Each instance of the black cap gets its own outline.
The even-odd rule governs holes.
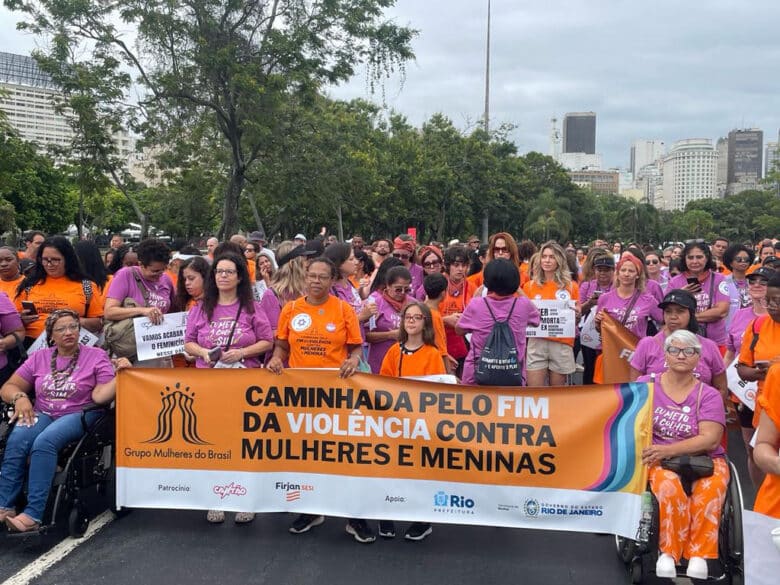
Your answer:
[[[593,263],[593,267],[602,267],[615,268],[615,263],[614,258],[611,256],[601,256],[596,258]]]
[[[266,237],[264,231],[252,231],[248,236],[248,240],[253,241],[260,242],[264,244],[266,243]]]
[[[316,252],[308,250],[303,246],[297,246],[287,254],[279,259],[278,259],[277,263],[279,268],[294,259],[303,256],[308,257],[316,255]]]
[[[675,304],[683,307],[689,310],[693,315],[696,311],[697,305],[696,299],[687,291],[680,289],[675,289],[666,294],[659,306],[659,308],[664,309],[671,304]]]
[[[764,278],[768,280],[777,273],[776,271],[766,266],[761,266],[751,273],[746,275],[746,279],[757,278]]]

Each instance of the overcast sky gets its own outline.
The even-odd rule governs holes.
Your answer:
[[[650,3],[631,0],[492,0],[493,14],[491,92],[491,119],[494,125],[505,121],[518,125],[513,137],[521,152],[535,150],[549,154],[550,117],[562,118],[567,111],[596,111],[597,115],[597,152],[603,153],[605,165],[628,167],[630,142],[641,138],[665,140],[668,149],[675,140],[696,137],[716,139],[736,127],[758,127],[764,130],[764,142],[776,141],[780,124],[780,45],[777,30],[780,14],[779,0],[656,0]],[[476,123],[483,114],[487,0],[399,0],[389,14],[400,23],[420,30],[414,44],[416,61],[408,64],[403,87],[396,78],[385,85],[385,103],[405,115],[417,126],[438,111],[446,114],[460,129]],[[14,31],[15,16],[0,9],[0,50],[27,53],[34,42]],[[330,92],[337,98],[363,97],[381,101],[381,95],[370,96],[364,80],[359,78]]]

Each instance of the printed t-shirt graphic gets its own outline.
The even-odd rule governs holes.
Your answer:
[[[228,305],[215,305],[211,320],[208,319],[202,303],[198,303],[189,313],[185,335],[185,342],[196,342],[203,348],[227,347],[239,307],[238,301]],[[231,349],[241,349],[252,345],[262,340],[273,341],[273,332],[266,316],[262,310],[259,303],[254,302],[254,313],[242,310],[238,318],[230,345]],[[260,363],[257,357],[245,358],[244,365],[249,368],[259,367]],[[206,363],[199,356],[196,363],[198,367],[206,367]]]
[[[663,330],[654,336],[641,339],[638,343],[630,362],[633,368],[645,375],[663,373],[668,369],[664,349],[665,336]],[[706,383],[711,385],[713,377],[725,372],[726,368],[717,345],[710,340],[697,335],[702,346],[701,357],[697,366],[694,370],[694,375]]]
[[[82,281],[73,281],[66,276],[60,277],[47,276],[45,281],[37,283],[28,293],[23,290],[16,299],[17,309],[22,311],[21,300],[27,300],[33,302],[39,315],[39,319],[28,324],[26,328],[26,336],[36,338],[44,331],[45,321],[49,314],[58,309],[70,308],[83,317],[101,317],[103,313],[104,298],[103,294],[95,283],[91,283],[92,295],[86,316],[84,312],[86,307],[86,298]]]
[[[289,366],[296,368],[339,368],[347,356],[347,345],[360,345],[362,341],[360,329],[357,318],[353,310],[348,304],[330,295],[327,301],[321,305],[311,305],[303,297],[287,303],[280,314],[277,335],[278,339],[287,340],[290,346]]]
[[[720,302],[727,302],[730,306],[729,286],[723,275],[710,271],[705,279],[699,282],[701,290],[693,295],[697,303],[696,314],[700,313],[713,307]],[[726,318],[706,324],[706,336],[720,346],[726,344]],[[669,286],[671,289],[684,288],[687,284],[686,274],[680,274],[672,279]],[[713,292],[713,298],[710,304],[710,288]]]

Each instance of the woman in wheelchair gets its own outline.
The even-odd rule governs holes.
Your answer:
[[[126,359],[119,360],[113,365],[104,349],[79,345],[79,314],[69,308],[53,311],[46,319],[45,328],[51,347],[34,352],[0,389],[0,398],[15,408],[10,420],[16,423],[8,439],[0,473],[0,521],[4,521],[11,531],[22,532],[36,531],[40,526],[57,466],[58,452],[68,444],[80,438],[85,432],[82,422],[82,410],[91,405],[108,403],[113,399],[115,391],[115,368],[120,369],[131,365]],[[29,460],[27,503],[23,513],[17,515],[15,505],[23,484],[28,456]],[[84,413],[87,425],[94,423],[101,415],[98,409]]]
[[[681,329],[669,335],[664,342],[664,347],[668,369],[659,376],[641,376],[638,381],[654,381],[653,444],[642,452],[643,463],[649,466],[649,483],[659,505],[659,555],[656,566],[657,577],[676,578],[676,566],[683,557],[688,558],[687,576],[696,579],[706,579],[708,575],[707,559],[718,559],[718,534],[721,511],[726,495],[730,472],[720,442],[725,426],[724,400],[716,389],[700,381],[693,373],[701,357],[702,345],[697,336],[689,331]],[[708,468],[711,458],[712,468],[700,474],[698,479],[692,479],[689,495],[685,491],[682,478],[674,468],[680,456],[691,456],[707,454],[703,461]]]

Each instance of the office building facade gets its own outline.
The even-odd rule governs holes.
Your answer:
[[[684,210],[688,202],[700,199],[715,198],[717,194],[716,182],[718,154],[710,139],[698,139],[694,138],[676,141],[668,155],[663,160],[663,196],[659,202],[662,209],[671,210]]]
[[[596,153],[596,114],[593,112],[578,112],[576,113],[567,113],[564,118],[563,125],[563,135],[562,139],[563,143],[562,153],[583,153],[592,155]]]

